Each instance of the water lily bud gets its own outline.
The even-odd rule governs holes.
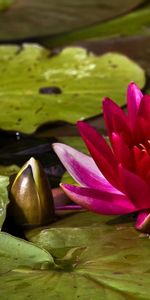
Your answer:
[[[41,165],[38,161],[33,158],[31,158],[21,169],[17,175],[11,187],[10,192],[10,213],[17,224],[24,226],[33,226],[44,225],[50,222],[54,219],[54,208],[53,199],[50,186],[49,185],[48,180],[44,171]]]

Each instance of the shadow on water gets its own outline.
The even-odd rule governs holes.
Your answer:
[[[45,138],[41,137],[36,137],[34,134],[30,135],[17,132],[0,130],[0,165],[6,166],[13,165],[17,165],[20,167],[28,160],[33,156],[36,159],[40,161],[44,168],[46,173],[48,176],[51,186],[54,187],[58,186],[61,178],[65,171],[65,170],[57,156],[54,152],[52,148],[53,143],[57,142],[57,139],[52,137]]]
[[[114,217],[113,221],[112,219],[106,222],[106,224],[111,226],[114,225],[119,225],[124,224],[131,223],[135,222],[136,218],[136,213],[131,214],[127,215],[126,215]]]

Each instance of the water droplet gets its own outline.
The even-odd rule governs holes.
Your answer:
[[[58,103],[62,103],[62,99],[58,99],[57,101]]]
[[[16,139],[19,140],[21,139],[21,136],[19,132],[16,132]]]
[[[0,208],[0,215],[2,215],[4,211],[4,209],[2,208]]]

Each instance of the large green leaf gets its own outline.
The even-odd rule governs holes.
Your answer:
[[[124,103],[126,87],[130,81],[135,81],[141,89],[145,83],[145,75],[143,69],[126,57],[115,53],[111,53],[98,57],[87,53],[85,49],[76,47],[64,49],[60,54],[50,58],[47,50],[37,45],[25,45],[22,49],[16,46],[0,46],[0,74],[1,78],[0,93],[0,101],[1,105],[0,116],[0,128],[28,132],[33,132],[39,125],[49,121],[63,120],[74,123],[79,119],[83,119],[98,114],[100,110],[100,102],[105,95],[117,100],[120,105]]]
[[[117,219],[105,217],[89,213],[78,213],[78,214],[67,218],[45,228],[37,229],[28,232],[27,237],[33,242],[43,247],[55,255],[55,259],[61,270],[57,269],[37,270],[33,267],[32,262],[26,264],[27,268],[15,267],[15,271],[3,272],[0,283],[1,297],[4,300],[9,298],[23,300],[28,298],[35,299],[37,296],[39,300],[58,299],[67,300],[80,298],[87,300],[91,299],[100,300],[107,299],[112,300],[139,299],[148,300],[150,291],[149,284],[150,277],[149,268],[150,261],[149,254],[149,249],[150,243],[149,239],[135,231],[131,217],[127,218]],[[6,271],[8,270],[13,256],[8,248],[6,243],[2,248],[1,255],[2,259],[5,253],[6,261]],[[17,256],[22,264],[20,256],[20,251]],[[10,252],[10,262],[7,261]]]
[[[118,37],[105,39],[91,40],[84,41],[79,43],[80,46],[84,47],[90,51],[97,55],[101,55],[105,53],[111,49],[112,52],[117,52],[121,54],[126,55],[138,63],[145,71],[147,75],[147,81],[146,90],[143,91],[147,94],[149,94],[150,92],[150,87],[149,83],[150,73],[150,65],[149,54],[148,50],[150,46],[150,35],[138,35],[140,36],[128,37]],[[102,122],[102,118],[101,121],[101,127],[103,130]],[[99,122],[99,126],[100,128],[100,124]]]
[[[149,267],[150,260],[149,255],[149,239],[135,231],[131,217],[118,219],[104,217],[90,213],[79,213],[75,215],[62,220],[55,223],[49,227],[33,230],[27,233],[27,237],[38,245],[34,245],[20,239],[15,238],[5,233],[0,233],[0,270],[1,278],[0,283],[1,299],[6,300],[10,299],[15,300],[35,299],[44,300],[54,299],[69,300],[71,299],[100,300],[106,299],[111,300],[123,300],[128,299],[137,300],[141,299],[145,300],[149,299],[149,282],[150,278]],[[47,252],[50,251],[55,257],[55,263],[51,255]],[[41,246],[47,250],[42,250]]]
[[[52,35],[66,32],[71,31],[75,29],[80,28],[106,20],[113,18],[119,15],[127,12],[135,8],[139,5],[145,2],[144,0],[126,0],[126,3],[122,0],[113,0],[115,1],[107,0],[107,4],[104,0],[92,0],[94,1],[86,0],[78,0],[74,1],[68,0],[43,0],[45,1],[37,0],[16,0],[14,5],[9,10],[7,14],[3,13],[0,14],[0,40],[6,41],[10,40],[23,39],[32,37],[36,37],[48,35]],[[6,6],[6,4],[8,5],[11,0],[1,0],[0,3]]]
[[[5,219],[6,215],[6,209],[9,202],[8,195],[7,187],[9,183],[9,178],[6,176],[0,176],[0,231],[1,229],[1,228]]]

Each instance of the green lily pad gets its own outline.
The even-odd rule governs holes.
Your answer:
[[[16,165],[12,165],[8,166],[0,165],[0,175],[6,176],[10,176],[14,174],[18,173],[18,172],[20,168]]]
[[[85,49],[76,47],[65,48],[61,53],[50,58],[47,50],[37,45],[26,45],[22,48],[15,46],[0,46],[0,73],[1,77],[0,94],[0,101],[1,105],[0,116],[0,128],[8,130],[15,130],[29,133],[33,132],[42,124],[51,121],[62,120],[73,123],[80,119],[84,119],[97,114],[100,110],[100,101],[106,96],[116,99],[121,106],[125,101],[126,87],[130,81],[135,81],[142,89],[145,84],[145,77],[144,70],[125,56],[114,53],[109,53],[98,57],[87,53]]]
[[[145,71],[147,75],[147,80],[148,84],[146,85],[146,89],[143,91],[147,94],[149,94],[150,92],[149,80],[150,76],[150,67],[149,52],[148,50],[150,46],[150,35],[138,35],[140,36],[128,37],[122,37],[110,38],[103,40],[102,39],[96,40],[90,40],[79,43],[80,46],[84,47],[90,51],[97,55],[101,55],[104,53],[106,53],[110,48],[112,52],[117,52],[126,55],[132,59],[142,67]]]
[[[98,299],[119,300],[129,299],[136,300],[145,300],[149,299],[149,284],[150,276],[149,265],[150,261],[149,254],[149,239],[145,236],[140,236],[133,226],[132,217],[123,217],[120,219],[114,219],[114,217],[105,217],[86,212],[76,214],[72,216],[54,223],[50,226],[32,230],[27,233],[27,237],[34,243],[34,245],[20,239],[15,238],[3,233],[0,234],[0,270],[1,278],[0,283],[1,299],[6,300],[10,299],[15,300],[35,299],[44,300],[54,299],[69,300],[85,299],[100,300]],[[50,254],[54,254],[54,261]],[[43,251],[41,247],[44,247]]]
[[[13,7],[9,9],[9,13],[6,14],[1,12],[0,19],[0,40],[9,41],[34,37],[35,38],[47,35],[52,35],[66,32],[74,30],[78,28],[82,28],[90,25],[110,19],[134,9],[145,2],[144,0],[126,0],[126,2],[118,0],[110,1],[112,0],[107,0],[107,3],[103,0],[86,1],[86,6],[84,0],[76,0],[75,2],[66,0],[57,0],[53,1],[47,0],[42,1],[40,0],[17,0]],[[5,5],[5,6],[10,4],[11,0],[1,0],[0,4]]]
[[[0,230],[2,226],[6,216],[6,209],[9,202],[8,196],[7,187],[9,183],[9,178],[6,176],[0,176]]]
[[[0,0],[0,12],[3,11],[4,11],[9,8],[11,7],[11,5],[17,0]]]
[[[53,277],[47,274],[47,285],[49,285],[49,291],[47,291],[47,298],[43,296],[44,299],[49,299],[48,297],[55,299],[59,298],[58,293],[62,299],[109,299],[119,300],[128,299],[141,299],[145,300],[149,299],[149,284],[150,276],[149,265],[150,261],[149,254],[149,250],[150,240],[145,236],[141,235],[134,229],[132,217],[124,217],[116,219],[108,217],[96,215],[91,213],[79,213],[75,215],[62,220],[48,227],[33,230],[27,233],[28,239],[41,246],[54,255],[58,262],[64,263],[64,271],[65,271],[65,263],[72,262],[72,270],[61,273],[56,271],[53,273]],[[3,284],[7,290],[14,291],[17,281],[13,282],[14,287],[2,279]],[[41,294],[44,289],[44,274],[40,276],[40,281],[36,278],[41,289]],[[37,293],[35,286],[35,282],[31,277],[27,280],[32,280],[32,293]],[[21,300],[21,291],[18,290],[16,296],[20,296]],[[25,294],[25,287],[22,291],[23,295],[27,295],[27,289]],[[73,256],[72,254],[78,250],[78,254]],[[48,282],[48,276],[53,279]]]
[[[1,263],[0,270],[0,275],[2,276],[8,273],[8,272],[16,272],[14,271],[29,273],[33,271],[31,270],[37,269],[44,268],[44,265],[48,265],[52,267],[54,263],[52,256],[46,251],[37,246],[33,245],[33,244],[18,238],[16,238],[6,233],[0,233],[0,259]],[[7,290],[6,291],[6,295],[8,295]],[[12,274],[11,273],[13,279],[13,273]]]

